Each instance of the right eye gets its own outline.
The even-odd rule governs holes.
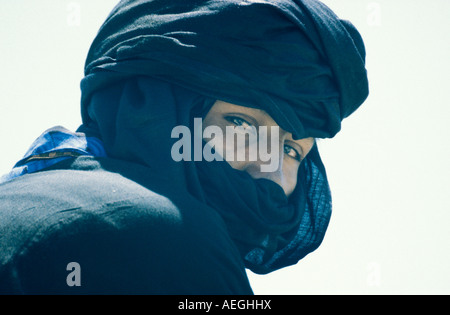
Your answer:
[[[289,145],[285,144],[284,147],[284,153],[290,157],[300,162],[302,159],[301,155],[299,153],[296,149]]]

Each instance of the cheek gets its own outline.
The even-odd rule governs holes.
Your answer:
[[[282,185],[285,191],[288,196],[294,191],[297,184],[298,174],[299,164],[297,163],[291,163],[293,164],[283,165],[283,185]]]

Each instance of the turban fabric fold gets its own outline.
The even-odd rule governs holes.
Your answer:
[[[86,61],[85,78],[82,83],[83,97],[83,110],[87,105],[91,93],[101,87],[128,76],[145,75],[182,86],[207,96],[240,105],[261,108],[267,111],[283,129],[290,131],[297,138],[314,137],[321,138],[332,137],[341,129],[341,121],[357,109],[368,96],[368,83],[365,65],[365,49],[360,35],[351,23],[340,19],[326,6],[315,0],[230,0],[224,1],[182,0],[125,1],[118,4],[101,28],[91,47]],[[104,76],[97,76],[98,72],[103,72]],[[84,109],[84,119],[88,119]]]

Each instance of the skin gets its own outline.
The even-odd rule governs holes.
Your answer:
[[[298,170],[301,162],[311,150],[315,142],[314,138],[306,138],[298,140],[294,140],[291,133],[283,129],[263,110],[241,106],[221,101],[216,102],[203,120],[203,128],[210,126],[217,126],[221,128],[224,134],[227,126],[240,127],[247,128],[253,126],[259,131],[259,126],[268,126],[268,139],[270,139],[271,126],[275,126],[279,128],[279,161],[278,168],[273,172],[262,172],[260,167],[263,162],[258,156],[256,161],[247,160],[243,161],[232,160],[227,162],[235,169],[247,172],[255,179],[264,178],[271,180],[282,187],[286,195],[290,196],[296,187]],[[225,148],[225,136],[223,139]]]

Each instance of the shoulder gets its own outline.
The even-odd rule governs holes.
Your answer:
[[[12,287],[19,285],[24,292],[57,292],[110,293],[230,293],[249,290],[242,262],[220,218],[191,199],[182,201],[157,193],[118,173],[101,170],[53,170],[27,175],[0,186],[0,250],[2,254],[0,261],[0,281],[9,281]],[[84,276],[84,285],[80,288],[72,288],[66,285],[67,267],[70,262],[76,262],[81,266]],[[223,270],[223,275],[218,275],[214,270]],[[181,264],[188,270],[180,269]]]
[[[150,215],[154,217],[158,214],[161,218],[168,217],[175,225],[179,217],[179,210],[169,199],[150,190],[116,173],[104,171],[66,170],[51,170],[22,176],[4,184],[0,185],[0,227],[2,240],[10,229],[22,232],[13,234],[17,238],[22,238],[23,243],[27,239],[43,232],[47,229],[56,230],[66,227],[75,221],[79,224],[97,225],[97,228],[114,227],[118,229],[125,227],[119,223],[129,220],[138,220]]]

